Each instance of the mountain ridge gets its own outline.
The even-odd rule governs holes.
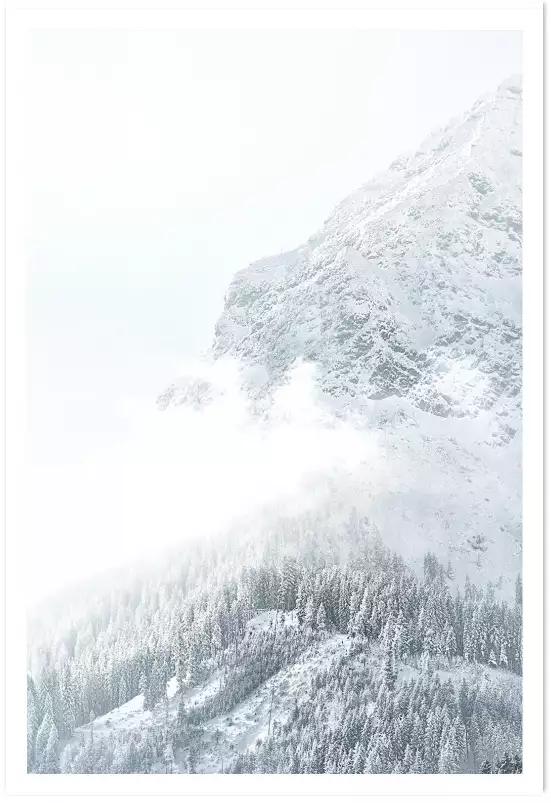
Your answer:
[[[167,389],[159,400],[160,409],[189,403],[200,410],[225,394],[224,383],[215,372],[230,359],[236,364],[243,395],[255,415],[268,419],[279,388],[289,382],[298,361],[311,365],[316,404],[383,440],[386,465],[391,466],[395,486],[369,498],[361,512],[370,518],[388,544],[419,561],[422,547],[428,545],[444,560],[454,553],[464,573],[481,571],[469,558],[473,538],[486,541],[485,569],[489,578],[512,577],[521,565],[521,433],[522,83],[519,77],[508,79],[439,131],[433,132],[416,151],[401,157],[345,198],[306,244],[286,253],[256,261],[236,274],[229,287],[203,374],[190,375]]]
[[[320,370],[320,386],[333,406],[364,410],[366,401],[396,397],[439,416],[476,416],[483,409],[496,410],[500,440],[508,441],[518,428],[521,363],[520,346],[520,305],[509,301],[512,294],[520,302],[521,213],[521,81],[512,77],[458,118],[425,139],[417,151],[401,157],[345,198],[308,242],[292,251],[258,260],[237,273],[230,284],[208,358],[215,361],[229,354],[242,361],[246,392],[262,399],[280,383],[297,358],[314,362]],[[160,408],[193,399],[193,387],[185,380],[172,386],[158,399]]]

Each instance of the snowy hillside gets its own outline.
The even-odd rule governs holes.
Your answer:
[[[186,729],[187,713],[202,724],[189,739],[177,737],[175,749],[160,755],[150,768],[154,772],[186,773],[191,771],[201,773],[232,771],[260,771],[256,764],[259,754],[266,761],[266,743],[270,746],[270,735],[284,735],[304,710],[313,710],[312,701],[328,677],[341,679],[341,693],[336,694],[317,711],[329,732],[335,734],[343,720],[344,686],[369,687],[381,663],[381,651],[374,646],[367,650],[348,635],[339,634],[327,637],[306,646],[298,661],[280,670],[243,701],[219,716],[200,718],[203,707],[221,685],[222,670],[217,670],[201,683],[179,694],[176,676],[168,682],[166,698],[151,710],[144,709],[144,698],[141,694],[114,710],[96,719],[94,723],[77,728],[64,751],[65,761],[72,760],[79,754],[79,745],[89,743],[92,736],[97,741],[119,739],[125,745],[143,738],[144,733],[161,733],[169,726],[179,735]],[[521,717],[520,679],[512,673],[455,662],[444,662],[429,675],[430,682],[452,694],[460,691],[462,682],[479,689],[479,705],[483,711],[490,699],[507,699],[513,706],[512,712],[518,723]],[[405,700],[411,685],[427,682],[421,666],[402,662],[396,669],[396,682]],[[489,739],[489,757],[495,762],[509,747],[520,753],[520,737],[503,733],[501,741]],[[278,610],[262,612],[247,623],[247,630],[263,629],[274,630]],[[321,760],[326,771],[339,771],[336,761],[336,751],[330,747],[314,760]],[[356,751],[348,771],[358,772],[364,766],[368,751]],[[366,711],[370,719],[377,719],[379,706],[377,699],[370,699]],[[298,623],[294,614],[287,614],[281,626],[295,627]],[[302,759],[296,754],[294,760],[298,769]],[[322,766],[314,767],[310,771],[323,771]]]
[[[299,661],[282,669],[261,685],[250,696],[226,713],[210,718],[204,722],[197,748],[193,770],[200,772],[218,772],[229,766],[239,752],[244,752],[259,741],[264,742],[272,725],[286,721],[292,714],[294,702],[308,699],[312,674],[329,666],[332,660],[348,653],[350,646],[348,636],[336,635],[304,649]],[[167,697],[165,703],[158,703],[153,710],[144,709],[144,695],[140,694],[115,710],[97,718],[92,725],[95,739],[108,738],[112,734],[138,735],[146,729],[162,728],[168,721],[173,728],[177,723],[179,710],[198,711],[220,689],[223,670],[217,669],[203,682],[181,693],[177,692],[177,680],[174,676],[167,685]],[[247,623],[249,633],[259,628],[265,630],[273,630],[278,610],[262,612]],[[189,772],[189,752],[180,748],[175,751],[172,772]],[[86,742],[90,737],[91,728],[89,724],[75,729],[70,745],[78,747],[83,736]],[[282,627],[297,625],[296,616],[288,613]],[[164,771],[164,762],[160,761],[157,770]]]
[[[112,773],[145,772],[520,772],[522,729],[522,583],[517,577],[514,603],[501,602],[496,585],[479,588],[468,582],[452,596],[450,582],[454,575],[427,552],[422,580],[363,527],[344,566],[337,555],[323,552],[314,540],[293,559],[279,530],[252,545],[218,549],[216,544],[187,552],[148,577],[114,585],[110,593],[100,590],[86,600],[65,600],[62,613],[42,620],[41,633],[33,638],[28,686],[28,760],[30,772]]]

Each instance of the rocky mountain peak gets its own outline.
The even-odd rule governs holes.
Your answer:
[[[507,441],[518,428],[521,367],[521,242],[522,90],[520,77],[512,77],[446,126],[432,133],[415,152],[403,155],[341,202],[322,226],[304,245],[290,252],[259,260],[238,273],[229,286],[209,357],[215,361],[228,354],[239,359],[243,365],[245,386],[252,397],[265,398],[280,384],[297,357],[317,364],[320,388],[334,408],[362,411],[373,401],[392,398],[440,417],[476,417],[483,411],[499,412],[498,442]],[[161,405],[195,399],[194,383],[186,380],[168,389],[160,400]]]

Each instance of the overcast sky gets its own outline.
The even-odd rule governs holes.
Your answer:
[[[178,375],[180,362],[208,348],[227,284],[235,272],[257,258],[301,245],[320,225],[339,201],[405,150],[415,148],[421,140],[521,67],[521,34],[501,32],[341,32],[34,32],[26,67],[26,188],[27,206],[29,438],[32,490],[30,594],[34,598],[73,575],[97,568],[108,545],[122,554],[130,542],[120,542],[124,519],[120,449],[134,437],[131,409],[154,409],[156,396]],[[62,573],[56,568],[59,549],[68,553]],[[83,544],[95,543],[82,560]]]

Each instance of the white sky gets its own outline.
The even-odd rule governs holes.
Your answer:
[[[522,72],[520,34],[501,32],[186,33],[182,32],[47,32],[33,33],[26,76],[26,194],[27,198],[29,450],[32,510],[29,557],[29,596],[33,598],[135,550],[128,529],[128,479],[121,456],[136,450],[136,420],[128,411],[154,410],[156,396],[179,374],[179,363],[208,347],[228,282],[248,262],[298,245],[312,235],[338,202],[376,172],[513,73]],[[178,489],[165,502],[165,522]],[[66,556],[59,570],[60,550]]]

